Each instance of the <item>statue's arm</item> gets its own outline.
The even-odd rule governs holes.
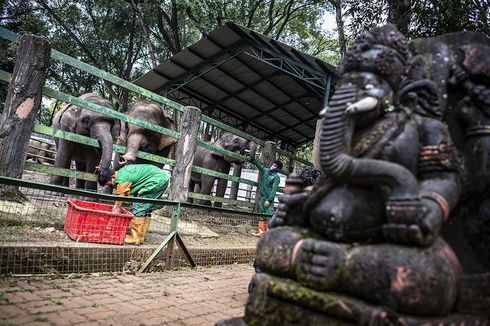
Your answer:
[[[425,247],[430,246],[439,235],[443,224],[448,218],[451,210],[457,205],[461,194],[461,188],[458,170],[458,162],[456,150],[453,145],[446,125],[437,119],[427,118],[420,118],[420,149],[417,170],[420,203],[418,213],[411,219],[402,223],[396,223],[390,222],[383,226],[384,234],[388,241],[404,244]]]

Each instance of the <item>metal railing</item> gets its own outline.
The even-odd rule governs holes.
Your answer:
[[[53,49],[50,56],[56,60],[91,74],[122,87],[180,111],[186,110],[184,106],[106,72]],[[42,94],[66,102],[71,103],[102,114],[175,138],[179,138],[179,133],[124,114],[61,92],[45,86]],[[46,135],[78,142],[90,146],[99,147],[98,142],[93,139],[40,125],[36,125],[34,131]],[[255,142],[259,145],[263,145],[264,141],[224,124],[221,122],[206,116],[201,116],[203,121],[244,138]],[[64,169],[52,167],[36,167],[31,163],[26,168],[40,172],[66,176],[78,175],[79,178],[93,181],[94,176],[76,172],[68,172]],[[221,173],[211,170],[193,166],[193,171],[240,183],[257,186],[257,182]],[[247,160],[244,156],[226,150],[215,145],[198,140],[198,145],[209,150],[240,160]],[[137,157],[174,166],[174,160],[139,151]],[[0,27],[0,37],[14,42],[18,41],[18,35]],[[278,153],[307,165],[312,165],[309,162],[279,149]],[[218,198],[213,196],[212,200],[236,205],[240,205],[240,201]],[[0,70],[0,80],[10,82],[10,74]],[[114,145],[113,150],[118,153],[125,153],[126,147]],[[210,198],[200,194],[190,193],[189,198]],[[244,205],[251,208],[250,204]]]

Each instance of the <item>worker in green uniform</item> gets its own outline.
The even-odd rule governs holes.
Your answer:
[[[269,217],[268,215],[272,215],[274,211],[274,199],[280,183],[280,178],[277,172],[283,168],[283,163],[277,160],[272,163],[269,168],[254,158],[252,158],[250,162],[256,166],[261,171],[263,175],[262,181],[260,185],[259,192],[260,195],[258,208],[259,208],[258,212],[266,215],[262,216],[258,226],[258,232],[253,234],[254,236],[261,237],[267,230],[267,225]]]
[[[147,164],[133,164],[122,167],[117,172],[110,169],[106,169],[99,174],[98,181],[101,186],[109,185],[116,189],[114,194],[125,196],[135,196],[142,198],[160,199],[169,184],[170,176],[169,172],[163,170],[153,165]],[[151,203],[141,203],[137,202],[133,204],[131,212],[135,215],[131,221],[130,230],[131,235],[125,237],[125,243],[138,245],[144,242],[144,238],[148,230],[150,219],[149,215],[158,205]],[[112,211],[114,213],[119,213],[123,201],[116,201]]]

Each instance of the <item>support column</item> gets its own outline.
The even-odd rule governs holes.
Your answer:
[[[188,196],[192,165],[197,146],[197,137],[201,119],[201,111],[195,107],[186,107],[186,109],[182,114],[180,126],[180,138],[177,144],[176,153],[176,163],[173,169],[171,181],[171,186],[169,195],[169,199],[182,202],[186,201]]]
[[[9,86],[3,114],[0,118],[0,175],[10,177],[21,178],[27,152],[29,141],[36,117],[40,107],[42,98],[42,89],[45,83],[51,50],[49,42],[42,38],[28,34],[20,37],[16,55],[15,65]],[[14,187],[0,186],[0,196],[8,192],[19,194]]]
[[[266,141],[262,150],[262,152],[261,156],[259,160],[267,167],[269,167],[275,159],[276,155],[276,143],[271,141]],[[259,197],[259,191],[262,181],[263,177],[263,173],[259,171],[257,191],[255,195],[255,202],[254,211],[256,212],[258,211]]]
[[[288,173],[290,174],[294,172],[295,168],[295,161],[293,157],[290,157],[289,160],[288,169]]]

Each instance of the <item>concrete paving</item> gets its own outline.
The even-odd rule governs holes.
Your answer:
[[[74,278],[66,277],[53,279],[45,278],[12,277],[0,279],[0,325],[159,325],[213,325],[219,320],[243,315],[247,295],[247,286],[253,274],[253,266],[246,264],[201,268],[135,275],[96,276],[92,275]]]

